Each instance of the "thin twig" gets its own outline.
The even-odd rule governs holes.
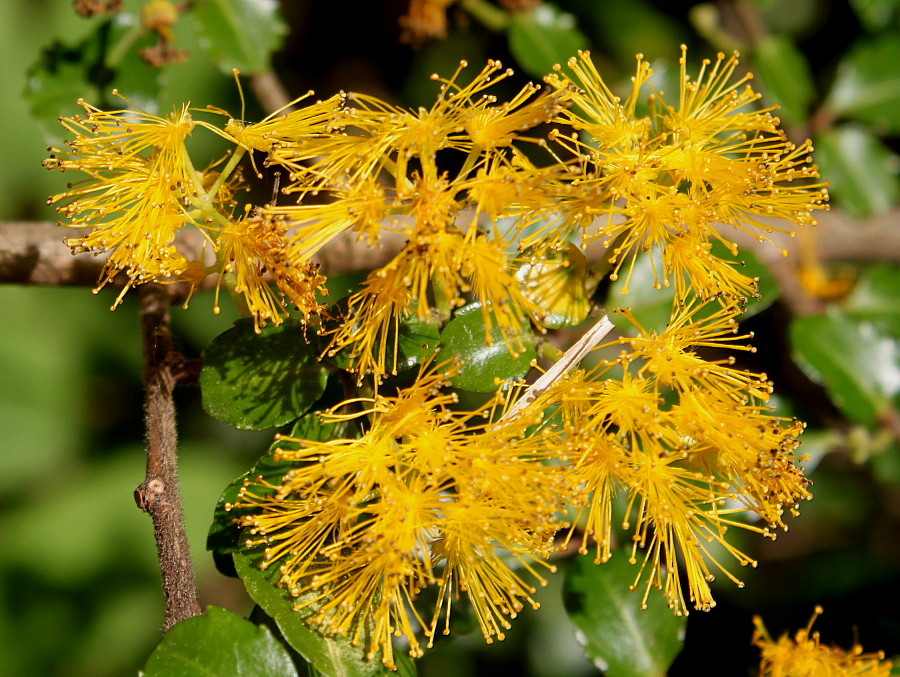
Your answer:
[[[531,385],[504,415],[501,420],[509,420],[515,417],[519,411],[528,405],[548,389],[552,384],[566,373],[579,364],[584,357],[600,343],[614,327],[606,314],[574,344],[568,349],[558,361]]]
[[[286,108],[291,104],[292,100],[286,89],[277,76],[271,69],[252,76],[250,80],[251,86],[255,96],[266,113],[272,113]]]
[[[185,531],[182,503],[177,481],[177,441],[174,404],[172,394],[176,381],[173,365],[181,363],[172,344],[169,322],[169,298],[165,289],[159,285],[147,284],[139,288],[141,327],[144,360],[143,373],[145,388],[145,421],[147,441],[147,478],[135,489],[135,501],[140,508],[149,514],[153,522],[165,601],[164,631],[184,619],[200,614],[193,569]]]

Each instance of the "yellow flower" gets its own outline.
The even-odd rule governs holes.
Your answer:
[[[257,218],[245,219],[228,222],[218,235],[216,242],[221,268],[217,289],[216,312],[218,312],[218,293],[225,278],[233,275],[229,288],[242,297],[257,329],[268,322],[278,326],[288,314],[287,302],[302,312],[305,318],[317,313],[322,305],[316,300],[316,293],[323,285],[323,280],[312,263],[293,265],[289,262],[286,252],[287,238],[277,223]],[[272,289],[269,280],[274,283],[277,291]]]
[[[285,154],[289,153],[297,161],[314,157],[316,152],[316,143],[321,139],[330,139],[330,133],[335,130],[335,123],[340,107],[343,103],[343,94],[338,94],[324,101],[319,101],[287,112],[283,109],[272,113],[258,123],[247,123],[230,117],[224,128],[225,136],[232,139],[238,146],[246,150],[256,150],[268,153],[278,150]],[[290,103],[288,107],[295,107],[304,100],[313,95],[311,91]]]
[[[786,632],[776,641],[772,639],[759,617],[754,618],[755,629],[752,642],[762,651],[760,673],[761,677],[850,677],[861,675],[868,677],[887,677],[892,673],[893,663],[889,660],[885,660],[883,652],[864,654],[861,646],[857,644],[848,651],[835,647],[824,646],[820,642],[819,632],[811,632],[812,625],[823,610],[817,606],[814,613],[806,627],[797,631],[792,640]]]
[[[290,234],[289,257],[294,265],[305,265],[326,243],[348,232],[378,247],[382,231],[402,234],[408,244],[389,264],[371,274],[360,291],[350,297],[342,324],[331,331],[330,353],[349,348],[351,367],[360,376],[370,372],[379,378],[396,370],[396,345],[399,323],[408,317],[431,322],[434,309],[445,315],[471,298],[481,302],[487,341],[496,325],[512,354],[522,349],[520,335],[529,318],[538,320],[540,309],[523,294],[514,273],[515,256],[510,249],[517,230],[551,207],[544,183],[549,173],[534,166],[512,143],[535,140],[524,137],[523,132],[560,114],[566,103],[559,92],[538,93],[536,85],[525,86],[511,101],[499,104],[489,90],[512,73],[492,60],[467,85],[458,84],[465,62],[449,80],[433,76],[442,86],[433,106],[407,111],[366,95],[348,93],[345,104],[329,122],[333,130],[315,134],[311,142],[287,142],[293,131],[280,132],[278,118],[267,123],[268,138],[283,139],[272,145],[268,162],[289,168],[291,182],[284,192],[300,196],[300,204],[269,206],[257,212]],[[457,152],[461,165],[454,175],[445,170],[443,158]]]
[[[672,388],[679,394],[697,390],[709,391],[745,404],[748,398],[761,401],[767,401],[773,387],[764,374],[760,375],[732,368],[735,358],[731,356],[716,360],[705,359],[697,354],[696,348],[737,350],[755,352],[755,348],[736,342],[752,338],[752,334],[739,334],[738,318],[742,311],[739,307],[732,304],[721,307],[717,304],[704,303],[695,300],[675,299],[672,316],[665,330],[660,333],[644,330],[628,309],[618,311],[640,330],[639,336],[620,340],[633,348],[629,358],[643,361],[637,374],[649,373],[659,388]]]
[[[548,461],[559,461],[558,452],[546,449],[538,418],[531,414],[493,425],[490,420],[503,402],[498,399],[471,413],[452,410],[454,395],[441,391],[448,377],[427,366],[414,384],[393,397],[378,396],[341,404],[329,417],[342,420],[368,415],[370,424],[363,437],[322,442],[280,438],[298,447],[277,450],[276,458],[297,463],[276,485],[259,480],[248,482],[231,508],[244,512],[237,522],[246,529],[246,547],[265,546],[264,567],[278,566],[280,583],[296,598],[295,608],[325,631],[348,636],[356,643],[364,643],[370,657],[381,651],[383,662],[393,668],[392,635],[405,636],[413,656],[421,655],[420,633],[432,641],[438,626],[449,627],[450,603],[465,594],[473,608],[487,640],[499,637],[526,601],[533,605],[534,588],[521,578],[526,573],[543,583],[537,567],[553,568],[541,561],[551,549],[554,534],[563,525],[558,517],[566,489],[564,477]],[[423,588],[436,587],[438,595],[432,614],[419,612],[416,601]],[[347,404],[361,405],[365,411],[336,413]],[[516,573],[500,551],[505,551],[522,569]]]
[[[587,216],[601,217],[595,233],[586,228],[585,240],[600,239],[607,246],[615,280],[624,267],[628,279],[638,253],[656,251],[665,265],[657,274],[657,286],[674,276],[680,296],[690,285],[704,297],[719,293],[745,297],[755,293],[752,280],[726,272],[719,260],[710,256],[706,243],[719,238],[736,254],[737,250],[722,226],[727,224],[763,240],[772,231],[787,232],[795,225],[815,225],[811,212],[826,208],[827,193],[809,156],[811,145],[807,142],[798,147],[788,141],[769,110],[749,110],[759,96],[747,85],[750,76],[731,82],[738,62],[736,54],[727,59],[721,53],[713,64],[705,60],[695,81],[686,73],[686,51],[683,47],[678,105],[667,105],[661,93],[653,92],[649,116],[637,117],[636,106],[652,71],[640,55],[629,95],[623,102],[611,93],[585,52],[569,61],[570,76],[561,70],[545,78],[550,86],[565,94],[575,104],[561,113],[560,119],[578,132],[570,136],[558,131],[552,138],[578,158],[580,173],[571,183],[569,194],[560,197],[566,211],[578,208],[577,192],[586,191],[591,201],[605,200],[607,209],[586,206]],[[551,243],[568,235],[562,223],[559,231],[548,233]],[[683,251],[669,253],[672,246],[680,247]],[[700,260],[690,258],[691,252],[700,254]]]
[[[615,362],[602,361],[588,373],[576,371],[558,380],[533,403],[536,408],[559,407],[562,425],[555,434],[567,458],[567,474],[574,487],[576,502],[584,507],[582,554],[594,543],[597,563],[610,558],[613,497],[622,494],[628,498],[621,526],[633,532],[632,561],[644,556],[634,583],[645,582],[644,601],[651,587],[661,588],[674,612],[686,615],[689,604],[704,610],[715,605],[709,584],[717,571],[740,584],[723,563],[723,554],[734,558],[742,565],[755,564],[749,557],[729,543],[728,530],[734,527],[774,538],[775,527],[785,528],[784,510],[796,513],[797,502],[811,497],[795,452],[803,424],[772,415],[758,403],[767,400],[772,387],[765,376],[734,368],[732,358],[706,360],[697,349],[750,349],[738,343],[750,336],[738,334],[737,306],[713,304],[709,315],[703,302],[682,300],[675,304],[669,328],[659,334],[642,329],[627,310],[623,312],[642,331],[638,336],[610,342],[629,346]],[[757,515],[766,522],[759,527],[751,522]]]
[[[195,126],[186,106],[164,118],[138,111],[101,111],[80,100],[87,113],[86,117],[62,118],[61,123],[76,137],[67,143],[69,150],[57,150],[44,165],[50,168],[80,171],[89,177],[50,199],[50,204],[66,203],[58,209],[73,227],[92,226],[92,231],[84,236],[67,240],[74,252],[109,253],[99,285],[104,286],[123,270],[130,279],[114,305],[115,308],[130,285],[179,276],[188,263],[173,245],[176,232],[186,223],[190,223],[188,194],[194,190],[192,170],[183,143]]]

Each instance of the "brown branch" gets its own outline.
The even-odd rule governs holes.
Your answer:
[[[62,228],[47,222],[0,222],[0,283],[33,284],[47,286],[79,285],[92,286],[97,283],[104,260],[88,254],[72,255],[63,241],[63,237],[83,234],[82,229]],[[814,229],[818,256],[822,262],[847,262],[876,261],[900,264],[900,208],[862,221],[853,221],[835,210],[816,215],[820,225]],[[326,275],[372,268],[382,265],[391,259],[403,244],[403,237],[385,234],[382,247],[372,248],[352,235],[338,238],[322,249],[316,257]],[[751,250],[767,265],[778,267],[783,258],[778,250],[768,242],[760,243],[750,236],[734,229],[725,234],[742,248]],[[798,245],[796,239],[776,234],[773,239],[790,254],[784,265],[796,264]],[[602,254],[602,248],[591,246],[586,254],[595,260]],[[215,276],[211,276],[206,288],[215,288]],[[773,221],[773,225],[780,227],[784,225]]]
[[[63,228],[48,222],[0,222],[0,282],[49,286],[92,286],[96,284],[102,270],[104,260],[89,254],[74,256],[64,242],[65,237],[77,237],[88,233],[90,229]]]
[[[135,501],[140,508],[149,514],[153,522],[165,601],[164,631],[184,619],[200,614],[193,569],[184,525],[183,510],[177,480],[177,441],[174,404],[172,394],[176,381],[173,371],[183,361],[173,347],[169,325],[169,297],[165,287],[149,283],[138,288],[144,361],[143,374],[145,389],[145,422],[147,441],[147,478],[135,489]]]
[[[272,113],[287,108],[293,102],[286,89],[273,71],[269,70],[253,75],[250,79],[251,89],[265,112]]]

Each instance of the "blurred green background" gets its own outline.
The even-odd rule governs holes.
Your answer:
[[[0,325],[0,530],[0,671],[5,675],[92,677],[136,673],[160,638],[162,602],[150,520],[134,506],[132,492],[144,473],[138,321],[133,299],[110,314],[111,291],[1,286],[0,303],[8,318]],[[650,1],[560,0],[506,26],[492,27],[481,2],[462,2],[449,10],[447,39],[425,41],[415,49],[399,40],[405,2],[333,3],[284,0],[280,11],[288,30],[273,57],[273,68],[293,96],[313,88],[323,98],[341,89],[363,91],[408,105],[427,104],[434,92],[430,72],[452,73],[461,57],[475,65],[496,57],[525,74],[541,72],[559,54],[590,46],[599,68],[612,87],[628,81],[637,51],[651,60],[661,82],[672,82],[681,43],[689,44],[691,64],[720,50],[741,49],[768,101],[781,100],[781,116],[792,138],[813,135],[823,175],[832,182],[833,208],[859,224],[873,218],[898,218],[897,136],[900,129],[900,3],[893,0],[771,0],[707,3]],[[685,648],[670,675],[750,675],[758,654],[750,645],[751,617],[760,613],[773,633],[804,626],[816,603],[826,608],[817,625],[826,641],[900,654],[900,612],[892,602],[900,592],[900,455],[894,430],[880,417],[859,419],[843,399],[852,388],[895,415],[899,385],[897,351],[900,286],[892,258],[882,252],[876,260],[826,266],[826,272],[844,275],[856,285],[827,305],[875,330],[882,357],[873,384],[853,373],[838,392],[828,366],[802,370],[792,358],[799,351],[789,309],[779,301],[747,321],[760,348],[753,366],[774,378],[782,407],[806,420],[814,498],[775,543],[747,537],[740,545],[760,562],[759,569],[738,571],[747,587],[718,583],[716,609],[690,615]],[[4,103],[0,117],[0,220],[56,220],[45,198],[64,189],[64,177],[41,169],[49,126],[35,121],[23,91],[44,86],[32,67],[55,39],[72,48],[93,34],[102,18],[81,19],[64,0],[0,3],[0,94]],[[188,530],[203,604],[213,603],[245,615],[252,608],[239,583],[217,574],[203,546],[215,503],[223,487],[266,449],[272,433],[238,433],[203,413],[196,388],[178,391],[182,481]],[[506,641],[486,648],[477,633],[445,640],[421,662],[420,674],[437,677],[488,674],[501,670],[538,677],[595,673],[574,640],[556,582],[540,593],[545,609],[521,616]],[[186,13],[176,26],[177,46],[189,50],[187,61],[160,72],[157,95],[161,112],[187,101],[241,110],[233,79],[223,74]],[[202,295],[174,314],[176,340],[188,356],[195,356],[235,318],[227,309],[219,317],[210,313],[211,299]],[[260,109],[248,92],[248,119],[259,119]],[[713,655],[729,656],[733,664],[711,663]],[[43,110],[45,121],[65,111]]]

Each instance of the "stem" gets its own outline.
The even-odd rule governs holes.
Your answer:
[[[452,303],[447,288],[437,276],[431,278],[431,283],[435,304],[435,308],[438,312],[442,325],[446,324],[450,319],[452,312]]]
[[[582,359],[598,345],[614,327],[607,315],[603,317],[590,329],[570,348],[563,355],[558,361],[530,386],[498,422],[511,419],[518,415],[519,411],[528,405],[544,392],[557,380],[580,363]]]
[[[210,201],[215,197],[221,187],[237,166],[245,154],[245,149],[238,146],[226,165],[220,173],[211,187],[206,194]]]
[[[510,17],[509,13],[498,7],[489,3],[484,0],[461,0],[460,6],[467,12],[482,24],[491,30],[497,32],[502,32],[507,28],[510,22]]]
[[[139,22],[126,32],[122,37],[107,53],[104,65],[110,68],[115,68],[126,54],[137,39],[141,36],[145,29]]]
[[[185,529],[182,504],[177,482],[177,441],[174,404],[172,394],[176,381],[175,371],[179,360],[172,343],[169,325],[169,300],[164,287],[154,284],[146,284],[138,288],[143,350],[143,378],[145,386],[145,421],[147,444],[147,478],[134,490],[137,506],[150,515],[153,523],[165,602],[165,618],[163,627],[166,631],[179,621],[201,614]]]

